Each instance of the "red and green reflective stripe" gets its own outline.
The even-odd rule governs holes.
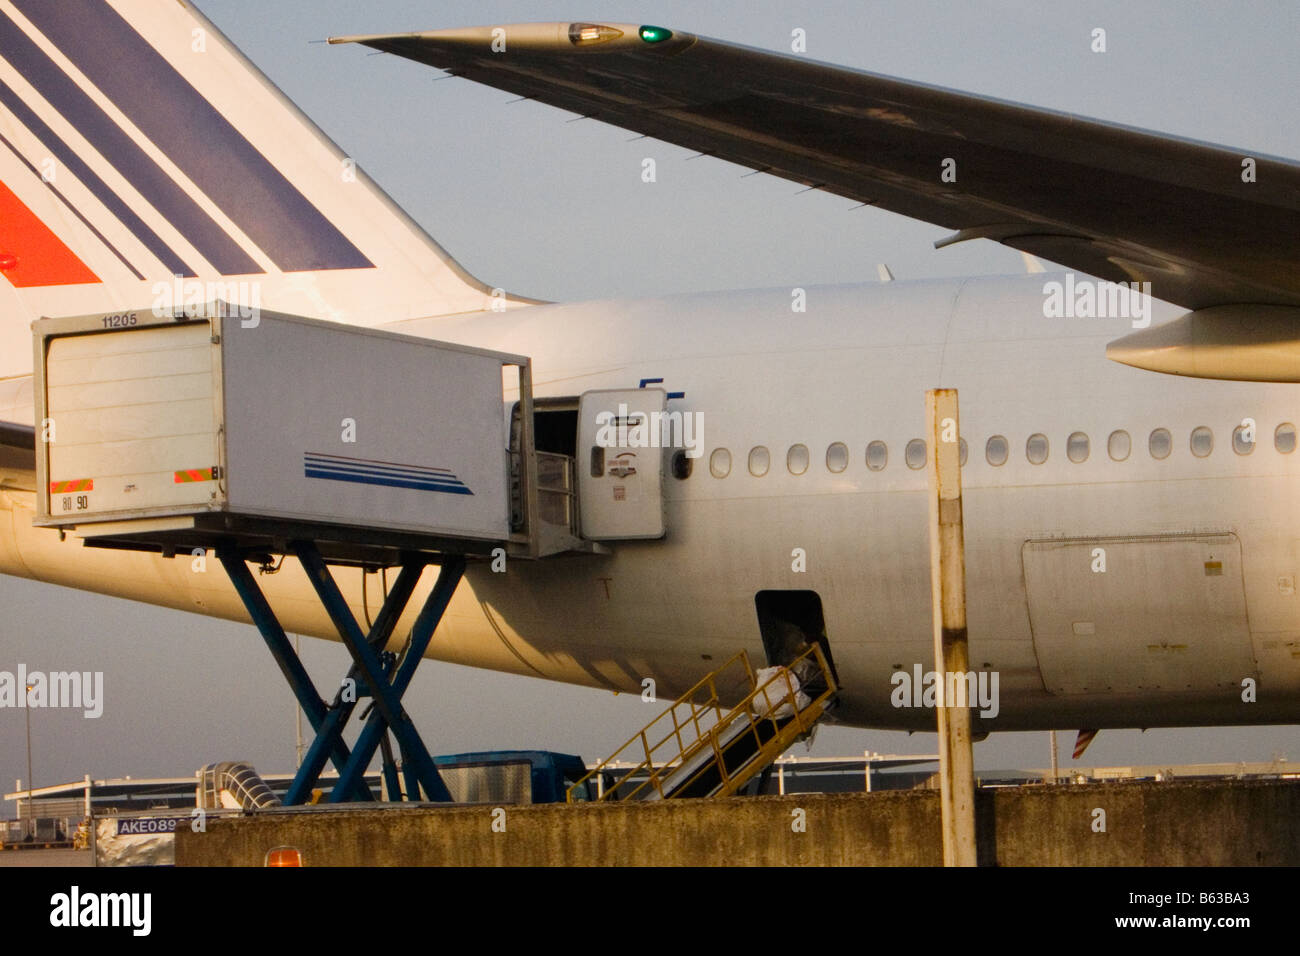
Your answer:
[[[51,494],[65,494],[93,490],[94,484],[94,480],[89,478],[66,481],[51,481],[50,486],[50,490]]]
[[[215,468],[211,468],[179,470],[174,472],[174,483],[178,483],[201,482],[215,480]]]

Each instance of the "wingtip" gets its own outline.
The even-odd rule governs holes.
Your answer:
[[[332,45],[336,44],[357,43],[365,45],[371,43],[380,41],[401,39],[419,38],[425,34],[415,33],[373,34],[330,36],[325,41]]]
[[[532,52],[568,52],[606,49],[651,48],[674,49],[693,38],[689,35],[658,26],[629,23],[600,23],[581,21],[553,21],[549,22],[530,22],[383,34],[337,36],[326,39],[329,44],[357,43],[374,46],[401,41],[416,41],[435,46],[464,49],[483,46],[499,54],[516,49]]]

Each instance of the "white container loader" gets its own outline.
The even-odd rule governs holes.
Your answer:
[[[149,542],[166,550],[204,542],[225,531],[281,543],[296,536],[368,546],[431,548],[449,540],[480,548],[511,540],[511,473],[503,408],[513,370],[518,393],[530,390],[528,358],[264,311],[254,322],[215,303],[196,317],[156,315],[148,311],[41,320],[34,323],[39,485],[37,525],[74,528],[83,537],[115,540],[124,546]]]

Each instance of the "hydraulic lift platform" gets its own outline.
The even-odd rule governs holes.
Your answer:
[[[363,774],[379,748],[389,797],[450,802],[450,795],[401,701],[470,560],[602,550],[577,534],[576,516],[561,527],[542,519],[541,495],[557,492],[538,480],[529,358],[269,312],[254,316],[211,302],[199,310],[160,315],[145,311],[34,322],[37,417],[49,435],[37,448],[38,524],[76,533],[90,546],[193,555],[215,552],[316,733],[286,798],[287,805],[309,802],[327,761],[339,771],[329,802],[374,800]],[[297,558],[353,661],[328,704],[313,685],[249,564],[273,571],[276,555]],[[361,627],[339,588],[329,565],[401,569],[371,627]],[[429,566],[439,573],[399,654],[387,649],[399,621]],[[369,712],[353,748],[342,735],[359,702],[369,697]],[[513,442],[509,433],[511,400],[518,405]]]
[[[216,553],[304,711],[316,735],[283,801],[287,806],[308,802],[328,759],[340,773],[327,802],[375,799],[364,782],[364,774],[380,744],[384,746],[383,772],[388,793],[418,799],[422,788],[427,800],[449,802],[451,798],[425,746],[400,702],[463,574],[466,561],[463,555],[442,555],[437,582],[425,600],[400,659],[384,649],[425,568],[434,561],[429,555],[405,555],[399,574],[369,632],[363,633],[314,542],[296,541],[290,544],[354,661],[328,706],[319,695],[234,540],[218,544]],[[360,697],[371,696],[374,706],[351,752],[341,737]],[[397,740],[402,758],[405,788],[399,784],[396,765],[387,737],[389,730]]]

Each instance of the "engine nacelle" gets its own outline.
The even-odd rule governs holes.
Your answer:
[[[1111,360],[1139,368],[1171,374],[1202,378],[1265,382],[1300,383],[1300,307],[1240,304],[1220,306],[1190,312],[1173,321],[1128,335],[1109,344],[1106,353]]]

